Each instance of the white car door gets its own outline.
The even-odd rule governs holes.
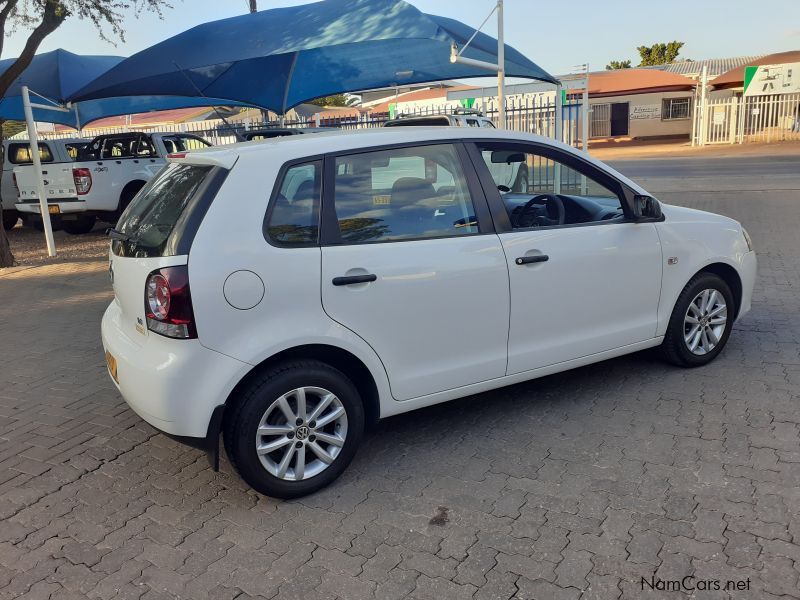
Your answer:
[[[662,275],[662,255],[660,242],[654,223],[635,223],[626,214],[624,188],[609,175],[574,157],[551,148],[498,143],[482,145],[472,154],[476,162],[491,165],[493,161],[516,161],[526,165],[530,179],[527,192],[498,192],[492,169],[478,165],[498,227],[509,266],[511,298],[508,375],[539,368],[649,340],[655,337]]]
[[[373,347],[385,366],[394,398],[406,400],[503,376],[506,370],[509,296],[507,263],[499,240],[492,230],[488,210],[473,169],[463,169],[464,150],[460,146],[442,143],[327,157],[322,224],[322,298],[325,311],[333,319],[357,334]]]

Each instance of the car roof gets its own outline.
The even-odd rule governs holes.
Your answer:
[[[232,168],[239,157],[252,154],[270,156],[280,163],[330,153],[353,151],[365,151],[376,147],[404,144],[438,142],[458,142],[464,140],[481,140],[531,142],[552,147],[577,156],[589,163],[610,173],[631,187],[637,193],[647,193],[641,187],[613,169],[585,153],[559,141],[530,133],[489,128],[449,127],[419,127],[381,127],[353,130],[322,132],[312,136],[298,135],[210,147],[191,151],[169,159],[198,164],[208,164]]]

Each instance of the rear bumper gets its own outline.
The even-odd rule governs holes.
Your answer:
[[[87,208],[86,202],[77,198],[61,198],[57,199],[48,199],[48,206],[59,206],[59,214],[79,213],[86,212]],[[38,201],[32,202],[19,202],[15,204],[15,208],[21,213],[34,214],[40,214],[40,205]]]
[[[121,313],[117,303],[113,300],[103,316],[101,330],[104,349],[116,359],[118,380],[115,384],[128,405],[143,419],[161,431],[176,436],[195,438],[207,438],[216,408],[224,404],[234,385],[252,368],[247,364],[206,348],[196,340],[172,340],[151,332],[140,340],[133,341],[120,326]]]

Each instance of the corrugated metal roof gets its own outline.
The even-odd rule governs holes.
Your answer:
[[[754,56],[744,56],[725,58],[709,59],[694,61],[681,61],[668,64],[645,67],[640,67],[643,68],[664,71],[689,77],[698,77],[702,71],[704,65],[708,67],[708,76],[711,78],[741,66],[749,64],[765,55],[756,55]]]

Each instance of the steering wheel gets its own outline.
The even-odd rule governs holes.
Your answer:
[[[564,225],[566,218],[564,203],[558,195],[552,194],[541,194],[534,197],[523,206],[516,209],[513,212],[516,221],[515,226],[519,228],[525,228],[537,226],[541,226]],[[545,208],[544,215],[538,207],[540,206]]]

